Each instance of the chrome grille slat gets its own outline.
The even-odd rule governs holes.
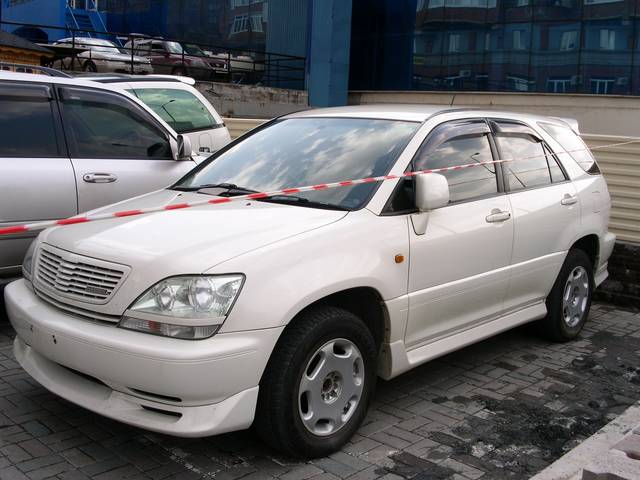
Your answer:
[[[105,303],[112,295],[119,286],[128,270],[124,265],[122,270],[115,269],[113,264],[99,260],[92,264],[92,259],[60,250],[44,244],[39,250],[36,262],[36,277],[40,285],[49,291],[49,295],[55,294],[77,300],[93,303]]]
[[[64,304],[43,293],[42,291],[36,290],[38,297],[55,307],[88,320],[102,323],[117,324],[120,320],[120,316],[101,314],[96,312],[90,311]]]
[[[47,252],[43,251],[42,255],[45,260],[48,261],[58,267],[69,269],[76,271],[81,271],[99,276],[101,278],[111,279],[118,281],[121,277],[123,272],[119,272],[111,269],[102,269],[82,263],[73,263],[62,259],[61,257],[53,255]]]

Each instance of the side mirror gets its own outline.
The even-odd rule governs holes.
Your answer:
[[[416,203],[416,207],[421,211],[428,211],[443,207],[449,203],[450,197],[449,186],[446,177],[440,174],[433,173],[431,174],[419,174],[415,177],[416,183],[416,191],[415,195]]]
[[[177,137],[177,160],[190,160],[193,154],[191,142],[189,137],[185,135],[179,134]]]

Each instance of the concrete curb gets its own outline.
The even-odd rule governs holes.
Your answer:
[[[583,476],[583,470],[600,473],[601,466],[613,467],[616,462],[625,462],[630,459],[620,451],[609,452],[615,446],[628,434],[637,429],[640,424],[640,403],[639,401],[578,446],[530,479],[531,480],[581,480]],[[610,478],[597,476],[592,473],[589,478]],[[615,476],[613,478],[628,478]],[[619,457],[619,461],[614,459]]]

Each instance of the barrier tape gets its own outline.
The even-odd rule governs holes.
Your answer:
[[[267,192],[259,192],[229,197],[218,197],[211,199],[194,201],[140,209],[129,210],[86,216],[81,215],[63,219],[37,222],[0,228],[0,236],[4,235],[17,234],[44,229],[50,227],[71,225],[101,220],[134,216],[160,212],[184,209],[207,205],[217,205],[246,200],[255,200],[278,196],[294,195],[298,193],[359,185],[360,184],[373,183],[410,177],[422,174],[440,173],[460,170],[473,167],[518,161],[557,155],[558,154],[542,154],[509,159],[503,159],[465,164],[448,167],[407,172],[402,174],[378,176],[338,182],[325,183],[308,186],[296,187]],[[638,139],[595,147],[564,151],[558,153],[574,153],[614,147],[640,142]]]

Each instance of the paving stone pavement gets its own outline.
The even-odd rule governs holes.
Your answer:
[[[37,384],[16,364],[11,351],[13,332],[9,326],[0,327],[0,480],[162,479],[271,480],[327,480],[474,479],[528,478],[554,461],[640,399],[640,315],[597,303],[579,340],[566,344],[551,344],[539,337],[531,326],[524,326],[436,360],[388,382],[380,381],[368,419],[347,446],[332,456],[305,463],[286,458],[267,448],[250,430],[203,439],[179,439],[151,433],[111,421],[60,399]]]

